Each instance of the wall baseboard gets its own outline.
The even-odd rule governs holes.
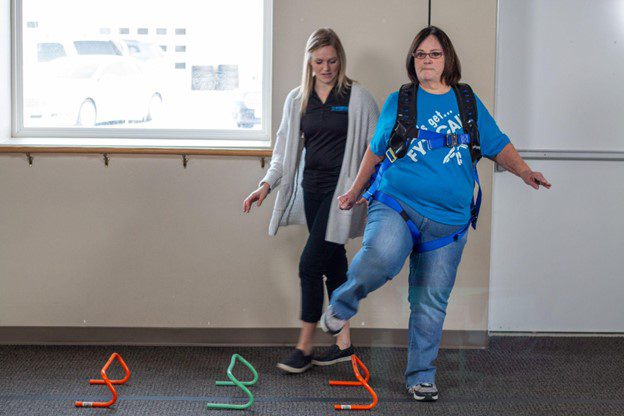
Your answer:
[[[300,328],[156,328],[134,327],[36,327],[32,326],[18,327],[5,326],[0,328],[0,345],[148,345],[171,346],[288,346],[295,344]],[[352,343],[358,346],[396,347],[407,347],[407,329],[376,329],[356,328],[351,330]],[[488,348],[488,331],[470,331],[452,330],[443,332],[440,348],[456,348],[471,349]],[[329,345],[334,342],[333,338],[317,329],[316,340],[319,345]]]

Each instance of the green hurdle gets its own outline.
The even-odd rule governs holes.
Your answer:
[[[258,373],[251,364],[238,354],[233,354],[231,360],[230,364],[227,370],[227,375],[230,381],[216,381],[216,386],[238,386],[248,396],[248,402],[245,404],[232,404],[208,403],[207,406],[210,409],[218,409],[241,410],[247,409],[254,404],[254,398],[250,390],[245,386],[252,386],[258,381]],[[253,375],[253,380],[241,382],[234,376],[232,372],[237,360],[246,366],[250,370]]]

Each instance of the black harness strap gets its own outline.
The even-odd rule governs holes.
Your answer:
[[[409,83],[401,86],[399,91],[397,115],[394,127],[389,140],[389,146],[394,153],[397,159],[404,157],[408,150],[412,138],[417,137],[419,131],[416,129],[417,113],[417,91],[418,85],[413,83]]]
[[[471,142],[469,146],[473,165],[475,165],[480,160],[482,156],[480,144],[479,133],[477,123],[478,116],[475,96],[473,90],[468,84],[459,83],[453,87],[457,100],[464,131],[464,132],[470,134],[471,138]]]

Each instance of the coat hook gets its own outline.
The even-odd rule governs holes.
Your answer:
[[[108,154],[104,153],[103,156],[105,166],[108,167],[109,165],[109,159]]]
[[[26,153],[27,159],[30,167],[31,166],[32,168],[33,162],[33,158],[31,154],[32,153]]]
[[[264,168],[265,166],[265,158],[263,157],[262,156],[260,160],[261,164],[261,168]]]
[[[182,155],[183,167],[186,168],[187,168],[188,160],[188,156],[185,154]]]

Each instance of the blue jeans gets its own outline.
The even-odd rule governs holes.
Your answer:
[[[454,283],[457,270],[466,241],[466,236],[459,240],[439,249],[423,253],[412,252],[413,244],[410,232],[403,219],[398,213],[382,203],[374,201],[369,206],[367,223],[363,240],[363,245],[351,263],[347,276],[347,282],[334,291],[330,303],[333,312],[339,319],[348,320],[356,314],[361,299],[380,287],[400,272],[408,256],[410,257],[409,292],[408,298],[411,308],[408,336],[408,361],[405,377],[407,387],[424,382],[434,383],[436,369],[433,363],[437,356],[449,297]],[[421,233],[421,241],[425,242],[449,235],[462,227],[439,223],[422,216],[403,203],[404,208]]]

